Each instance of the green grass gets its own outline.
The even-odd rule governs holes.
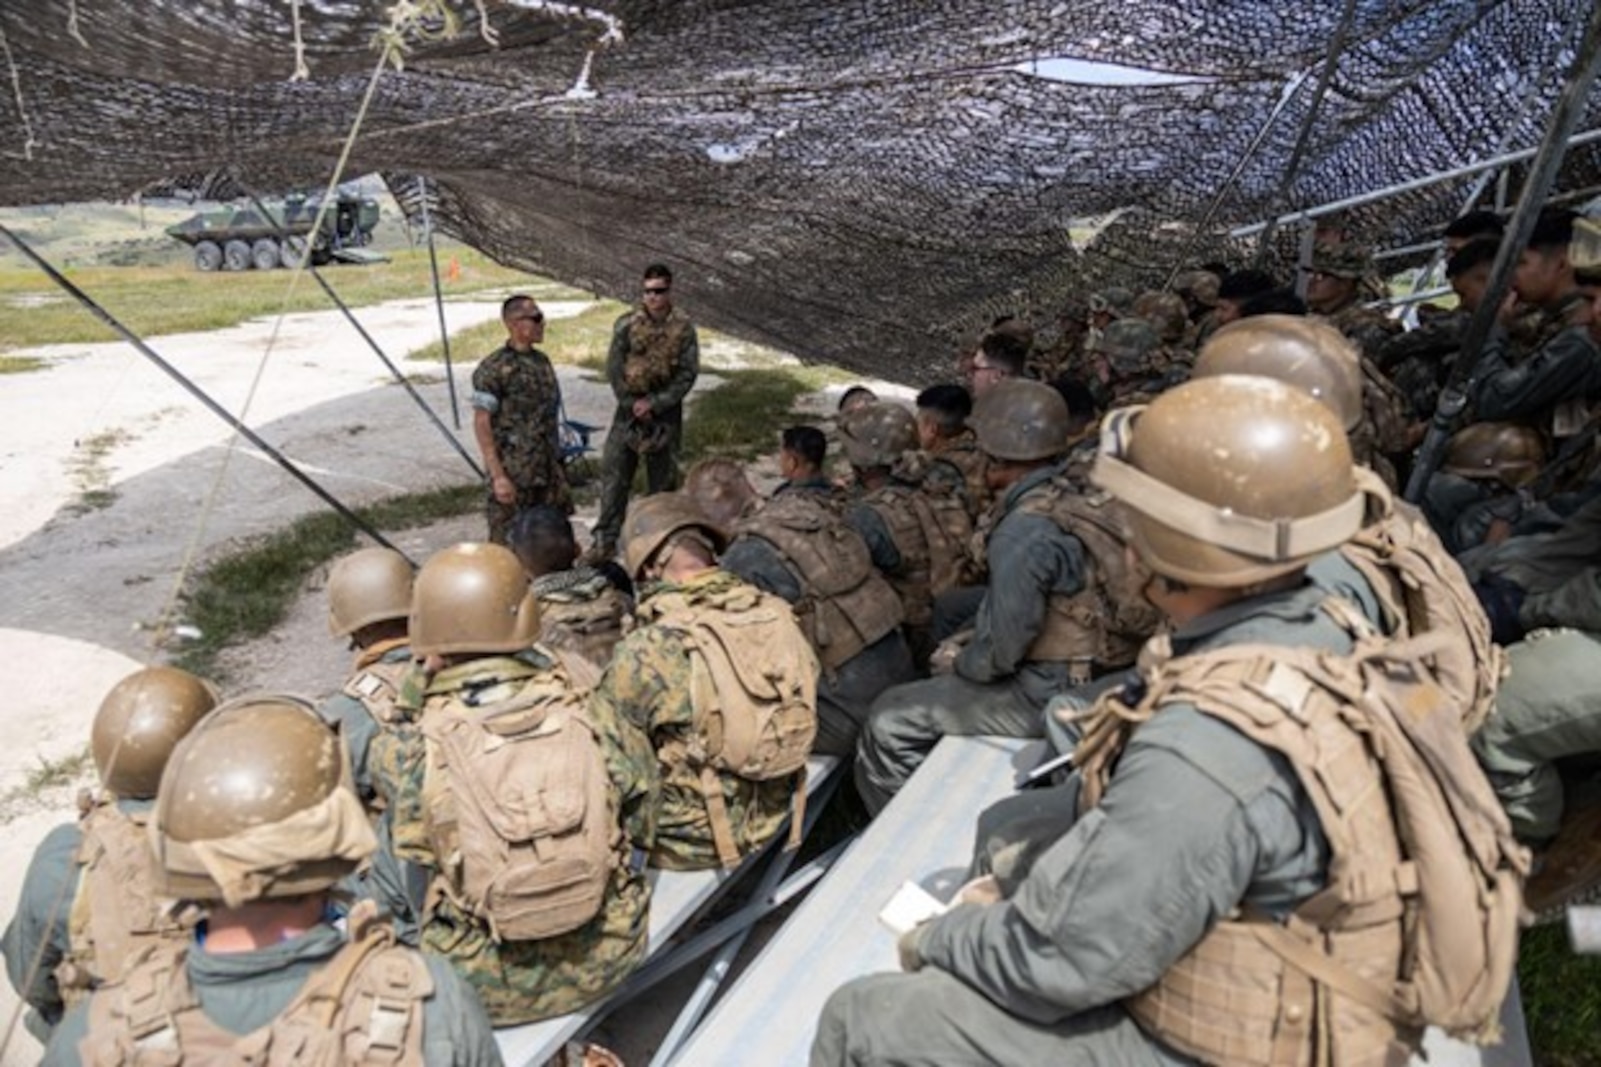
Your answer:
[[[200,274],[187,265],[118,267],[90,266],[64,269],[64,275],[140,336],[217,329],[286,311],[328,310],[333,306],[311,277],[301,277],[286,304],[290,270]],[[116,340],[116,335],[75,301],[65,297],[48,278],[32,267],[0,268],[0,349],[50,344]],[[366,266],[334,265],[323,270],[324,277],[346,303],[355,308],[387,300],[432,297],[432,286],[425,248],[396,251],[391,262]],[[441,254],[443,273],[452,258],[459,268],[453,281],[442,273],[442,288],[447,298],[508,288],[526,289],[548,297],[576,292],[558,284],[500,266],[478,252],[458,245]]]
[[[217,654],[231,645],[269,632],[282,621],[304,582],[315,569],[357,546],[357,532],[338,514],[324,512],[303,517],[282,530],[251,541],[240,550],[214,562],[192,580],[184,595],[186,620],[200,630],[201,636],[174,658],[177,666],[205,676],[214,675]],[[396,497],[354,510],[379,531],[404,529],[467,513],[483,505],[483,487],[472,484]]]
[[[684,457],[687,464],[713,457],[747,460],[777,451],[779,431],[797,418],[794,407],[800,398],[827,383],[833,368],[795,367],[719,372],[725,383],[694,398],[684,421]]]
[[[47,361],[33,357],[0,355],[0,374],[9,374],[24,373],[42,368],[47,365]]]
[[[21,789],[30,795],[49,788],[71,784],[84,774],[92,763],[91,752],[87,746],[77,752],[57,760],[49,760],[37,756],[37,765],[29,771]]]
[[[1519,986],[1535,1062],[1543,1067],[1601,1067],[1601,957],[1577,956],[1570,950],[1564,923],[1554,923],[1526,931],[1521,942],[1518,964]]]

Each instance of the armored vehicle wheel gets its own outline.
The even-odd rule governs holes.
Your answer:
[[[252,246],[252,258],[256,268],[262,270],[272,270],[282,265],[278,242],[271,238],[261,238],[256,240]]]
[[[194,247],[194,263],[197,270],[204,272],[214,272],[221,266],[223,258],[223,252],[220,246],[214,241],[199,241]]]
[[[298,265],[305,259],[307,248],[306,239],[300,235],[291,235],[284,239],[281,256],[282,265],[286,267],[293,267]]]
[[[242,271],[250,269],[252,262],[251,246],[246,242],[238,239],[227,241],[223,251],[225,269],[232,271]]]

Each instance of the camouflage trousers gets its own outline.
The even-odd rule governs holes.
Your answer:
[[[602,458],[602,481],[599,513],[594,532],[595,543],[615,546],[620,533],[630,493],[641,456],[628,443],[631,416],[627,407],[618,407],[605,441]],[[667,442],[663,448],[645,453],[646,495],[677,490],[682,482],[679,461],[682,439],[682,407],[659,413],[653,417],[669,426]]]

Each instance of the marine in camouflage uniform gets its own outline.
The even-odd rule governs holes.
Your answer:
[[[603,477],[599,515],[594,531],[593,559],[613,555],[640,456],[645,458],[647,495],[677,489],[680,484],[679,456],[682,436],[683,404],[698,375],[700,354],[696,329],[685,312],[673,306],[671,295],[672,274],[665,266],[654,265],[646,269],[642,305],[616,320],[607,359],[607,378],[618,404],[603,449]]]
[[[599,911],[594,918],[569,933],[534,941],[498,940],[484,921],[468,913],[435,883],[423,901],[416,898],[417,884],[441,880],[442,857],[435,854],[424,787],[429,753],[423,730],[430,717],[456,702],[479,708],[511,700],[533,684],[549,683],[560,668],[552,653],[528,644],[538,624],[525,586],[513,588],[522,571],[507,551],[507,564],[473,559],[491,546],[459,546],[450,552],[465,577],[453,587],[428,585],[430,571],[446,553],[435,556],[419,575],[412,627],[414,647],[428,653],[438,644],[498,645],[506,651],[453,654],[447,666],[410,678],[399,699],[409,722],[385,732],[374,742],[370,763],[375,782],[388,807],[384,817],[391,857],[383,857],[391,872],[374,880],[403,927],[408,916],[420,917],[422,947],[446,958],[474,989],[496,1025],[529,1022],[571,1012],[611,991],[646,954],[649,887],[643,875],[643,851],[651,847],[659,785],[655,755],[641,734],[612,715],[604,701],[595,705],[589,719],[601,748],[609,780],[609,808],[639,860],[613,866]],[[408,865],[424,878],[395,876],[395,865]],[[515,614],[495,606],[527,596]],[[492,625],[507,632],[492,638],[486,631]],[[485,630],[448,639],[448,632]],[[445,610],[459,601],[462,611]]]
[[[768,598],[735,576],[714,567],[691,579],[651,584],[639,606],[639,627],[619,645],[619,652],[594,693],[593,702],[607,705],[607,716],[626,721],[649,737],[658,753],[668,747],[693,745],[696,736],[692,664],[686,637],[665,616],[682,612],[742,614]],[[657,809],[655,845],[649,857],[652,867],[689,870],[715,868],[721,863],[700,774],[685,760],[661,760],[661,798]],[[723,771],[717,777],[736,851],[745,856],[773,838],[791,812],[796,788],[804,789],[804,773],[757,781]],[[783,615],[794,625],[786,606]]]
[[[544,503],[572,512],[570,491],[561,459],[559,432],[561,402],[560,385],[550,359],[535,346],[543,338],[544,316],[532,298],[514,295],[502,308],[509,335],[507,343],[480,363],[473,373],[471,403],[474,409],[474,432],[490,478],[490,492],[487,504],[488,540],[504,545],[509,524],[518,507]]]

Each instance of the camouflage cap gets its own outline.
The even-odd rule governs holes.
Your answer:
[[[1314,247],[1311,267],[1314,272],[1340,278],[1360,279],[1372,272],[1374,264],[1369,251],[1361,246],[1350,244],[1320,243]]]
[[[1111,287],[1092,294],[1089,299],[1089,308],[1092,313],[1109,313],[1115,318],[1120,318],[1130,313],[1135,297],[1130,290],[1119,287]]]

